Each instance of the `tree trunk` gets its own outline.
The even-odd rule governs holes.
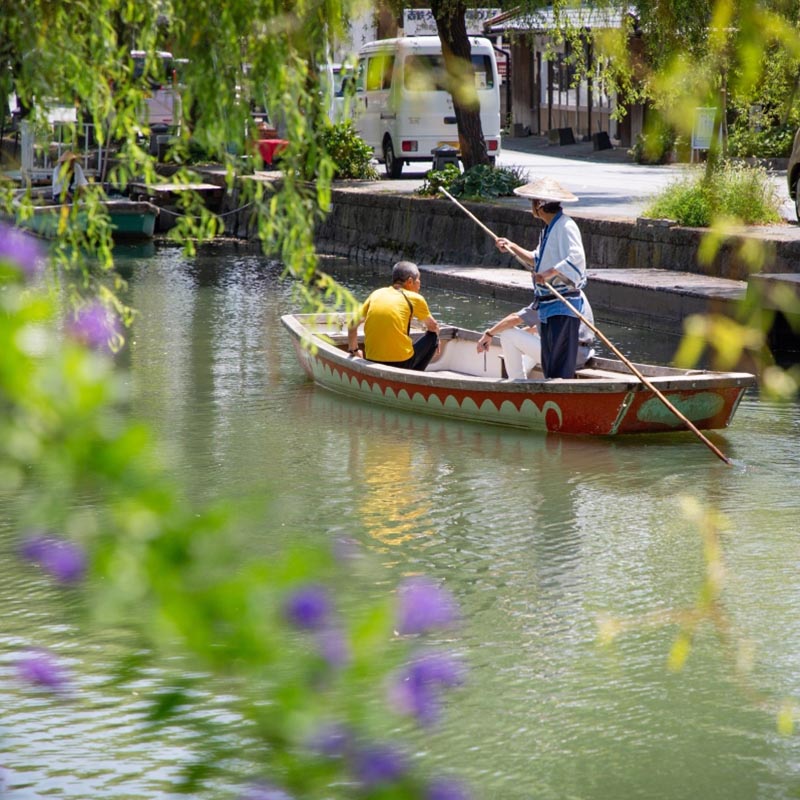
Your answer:
[[[471,49],[465,23],[466,4],[461,0],[432,0],[431,7],[441,42],[445,65],[452,84],[451,89],[458,132],[461,157],[465,170],[477,165],[491,163],[486,147],[480,116],[480,104],[475,84],[471,58]]]

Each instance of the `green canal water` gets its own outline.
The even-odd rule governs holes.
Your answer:
[[[135,412],[152,426],[163,445],[163,458],[193,498],[234,497],[266,507],[266,515],[251,523],[253,552],[300,531],[318,541],[346,532],[382,563],[392,580],[421,572],[447,584],[461,605],[465,620],[450,642],[470,665],[468,685],[448,696],[443,723],[415,743],[426,764],[462,775],[480,800],[786,800],[800,796],[800,736],[778,733],[778,711],[800,702],[800,477],[798,404],[768,404],[753,394],[744,399],[732,428],[712,438],[736,463],[728,468],[690,434],[611,440],[548,437],[392,412],[329,394],[306,382],[278,318],[295,307],[277,266],[244,251],[218,246],[190,260],[173,248],[120,258],[130,282],[126,298],[139,312],[125,353]],[[4,514],[0,526],[0,758],[9,786],[0,798],[169,798],[178,766],[191,756],[194,735],[179,728],[154,738],[139,716],[147,682],[121,700],[104,685],[110,663],[127,645],[109,630],[87,640],[72,627],[68,601],[12,558],[12,531]],[[705,568],[701,533],[686,511],[694,501],[719,511],[727,522],[721,536],[725,573],[720,626],[701,624],[683,670],[671,671],[667,661],[678,631],[671,615],[696,603]],[[12,653],[31,642],[51,646],[81,677],[81,696],[59,704],[25,690],[13,680]],[[438,319],[481,328],[514,308],[497,301],[422,288]],[[604,324],[605,333],[636,360],[668,361],[677,340]],[[349,268],[340,275],[359,296],[386,279]],[[610,647],[598,634],[607,618],[629,622]],[[204,714],[225,714],[222,692],[203,700]],[[385,582],[367,591],[386,592]]]

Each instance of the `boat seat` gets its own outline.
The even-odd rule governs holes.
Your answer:
[[[472,381],[485,381],[491,383],[496,383],[498,378],[490,376],[475,375],[471,373],[454,370],[448,370],[426,369],[423,374],[433,374],[439,377],[458,379],[468,379]]]
[[[624,380],[633,380],[639,382],[635,375],[606,370],[593,368],[588,368],[584,367],[576,371],[577,378],[584,378]]]

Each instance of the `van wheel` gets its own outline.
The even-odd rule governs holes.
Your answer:
[[[403,168],[403,161],[396,158],[392,142],[388,138],[384,141],[383,148],[383,152],[386,175],[392,179],[398,179],[401,177]]]

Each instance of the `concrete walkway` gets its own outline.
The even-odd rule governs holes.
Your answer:
[[[547,176],[555,179],[575,193],[580,199],[579,203],[570,206],[570,215],[609,219],[635,219],[640,216],[655,195],[668,185],[682,177],[693,174],[702,167],[686,164],[654,165],[636,164],[624,147],[595,151],[591,141],[562,146],[550,144],[546,136],[503,137],[503,149],[498,160],[500,166],[518,170],[526,180]],[[431,163],[421,162],[405,165],[402,179],[392,180],[384,177],[382,164],[377,167],[382,180],[368,183],[369,190],[378,193],[412,193],[423,184]],[[794,203],[789,199],[785,168],[770,170],[770,176],[781,204],[779,213],[788,224],[797,222]],[[789,225],[757,226],[765,236],[786,235],[800,239],[800,227]],[[498,202],[527,206],[525,201],[515,198],[501,198]]]
[[[747,283],[700,275],[663,270],[633,269],[616,270],[612,269],[594,270],[589,269],[587,293],[598,316],[605,320],[643,329],[678,334],[682,333],[684,320],[690,315],[712,312],[734,315],[736,304],[746,295]],[[490,296],[522,307],[531,302],[533,294],[530,274],[522,269],[490,267],[419,264],[420,270],[425,276],[424,285],[451,289],[471,294]]]

